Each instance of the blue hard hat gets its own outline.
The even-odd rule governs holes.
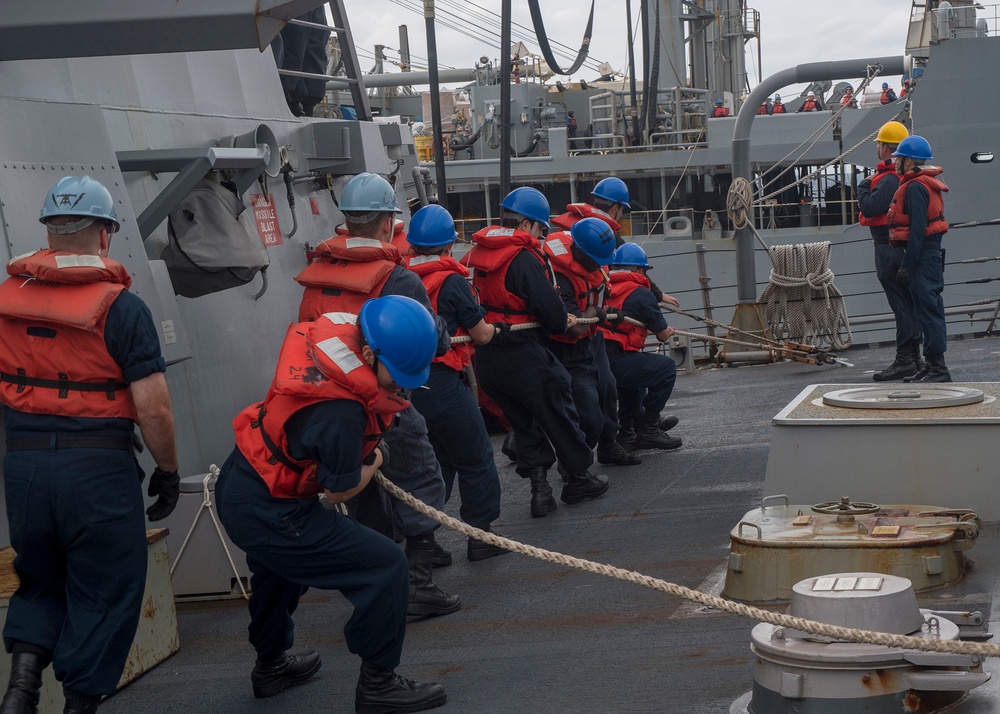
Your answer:
[[[57,216],[88,217],[105,220],[113,224],[114,228],[111,232],[118,231],[121,227],[114,208],[114,201],[110,193],[104,185],[89,176],[64,176],[48,190],[39,217],[40,222],[47,223],[50,218]]]
[[[501,207],[512,213],[543,224],[545,228],[549,227],[550,210],[548,201],[544,195],[536,189],[529,187],[519,187],[510,192],[501,203]]]
[[[634,243],[626,243],[616,249],[610,265],[617,266],[634,266],[647,268],[650,267],[645,252],[642,247]]]
[[[853,88],[851,84],[846,84],[845,86],[845,90],[849,90],[853,91]]]
[[[339,209],[343,212],[389,212],[396,213],[401,212],[394,190],[387,180],[373,173],[364,172],[356,175],[349,180],[345,186],[339,204]]]
[[[721,98],[715,100],[715,104],[719,105],[723,104],[723,100]]]
[[[586,255],[599,265],[604,266],[610,263],[615,251],[616,237],[613,230],[602,220],[598,218],[585,218],[574,223],[571,229],[571,234],[574,244]]]
[[[887,82],[883,82],[882,84],[882,88],[885,89],[889,87],[889,85]]]
[[[932,159],[932,151],[929,143],[922,137],[915,135],[911,135],[901,141],[892,156],[897,156],[906,157],[919,160],[928,160]]]
[[[781,99],[780,95],[776,94],[774,97],[775,102],[776,101],[780,101]]]
[[[620,179],[616,177],[608,177],[597,183],[591,195],[602,199],[614,204],[621,204],[630,210],[629,199],[629,192],[626,184]]]
[[[454,220],[451,215],[442,205],[432,204],[419,209],[413,216],[411,220],[407,237],[408,242],[415,246],[432,248],[452,244],[458,237]]]
[[[414,299],[397,294],[369,300],[364,303],[359,313],[359,325],[367,343],[377,357],[386,367],[396,384],[407,389],[415,389],[423,385],[428,379],[431,363],[436,353],[438,341],[438,331],[428,309]]]

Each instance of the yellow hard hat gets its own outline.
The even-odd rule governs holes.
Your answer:
[[[890,121],[882,125],[876,138],[877,142],[896,145],[909,136],[909,132],[902,123],[895,121]]]

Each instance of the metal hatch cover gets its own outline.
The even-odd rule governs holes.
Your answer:
[[[869,387],[833,390],[824,394],[822,400],[825,405],[861,409],[883,409],[887,410],[908,409],[922,409],[961,406],[978,403],[984,401],[984,392],[978,389],[947,385],[928,385],[922,384],[917,386]]]

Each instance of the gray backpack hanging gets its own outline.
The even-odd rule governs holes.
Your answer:
[[[247,284],[270,264],[267,250],[257,235],[249,230],[240,217],[246,207],[235,191],[216,181],[207,178],[200,181],[182,201],[170,212],[168,219],[168,244],[160,257],[165,261],[176,295],[192,298]]]

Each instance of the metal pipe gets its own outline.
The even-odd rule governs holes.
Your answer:
[[[499,170],[500,192],[501,200],[511,191],[510,147],[510,114],[511,92],[510,81],[512,69],[511,52],[511,0],[502,0],[501,7],[501,28],[500,49],[501,57],[500,80],[499,159],[500,163]]]
[[[427,167],[421,166],[415,166],[412,170],[412,174],[414,181],[415,187],[421,206],[425,206],[429,204],[426,188],[426,184],[430,182],[430,171]]]
[[[435,171],[437,182],[437,194],[439,203],[443,203],[447,188],[446,184],[445,161],[443,144],[440,88],[437,55],[435,27],[435,15],[434,0],[424,0],[425,33],[426,32],[430,86],[430,92]]]
[[[750,131],[757,109],[767,96],[789,85],[829,79],[838,80],[867,75],[871,65],[882,65],[882,74],[889,75],[903,74],[905,67],[905,58],[901,56],[870,58],[804,64],[777,72],[764,80],[750,93],[737,115],[732,144],[732,156],[733,178],[741,177],[752,182],[750,158]],[[736,231],[738,299],[740,303],[753,303],[756,299],[756,283],[754,257],[754,238],[749,226]]]
[[[431,84],[430,72],[416,72],[409,71],[377,74],[363,74],[365,88],[393,87]],[[474,81],[476,76],[474,69],[462,68],[458,69],[438,69],[438,80],[442,83]],[[322,75],[328,77],[327,88],[333,90],[347,89],[351,81],[343,77],[331,78],[327,75]]]

